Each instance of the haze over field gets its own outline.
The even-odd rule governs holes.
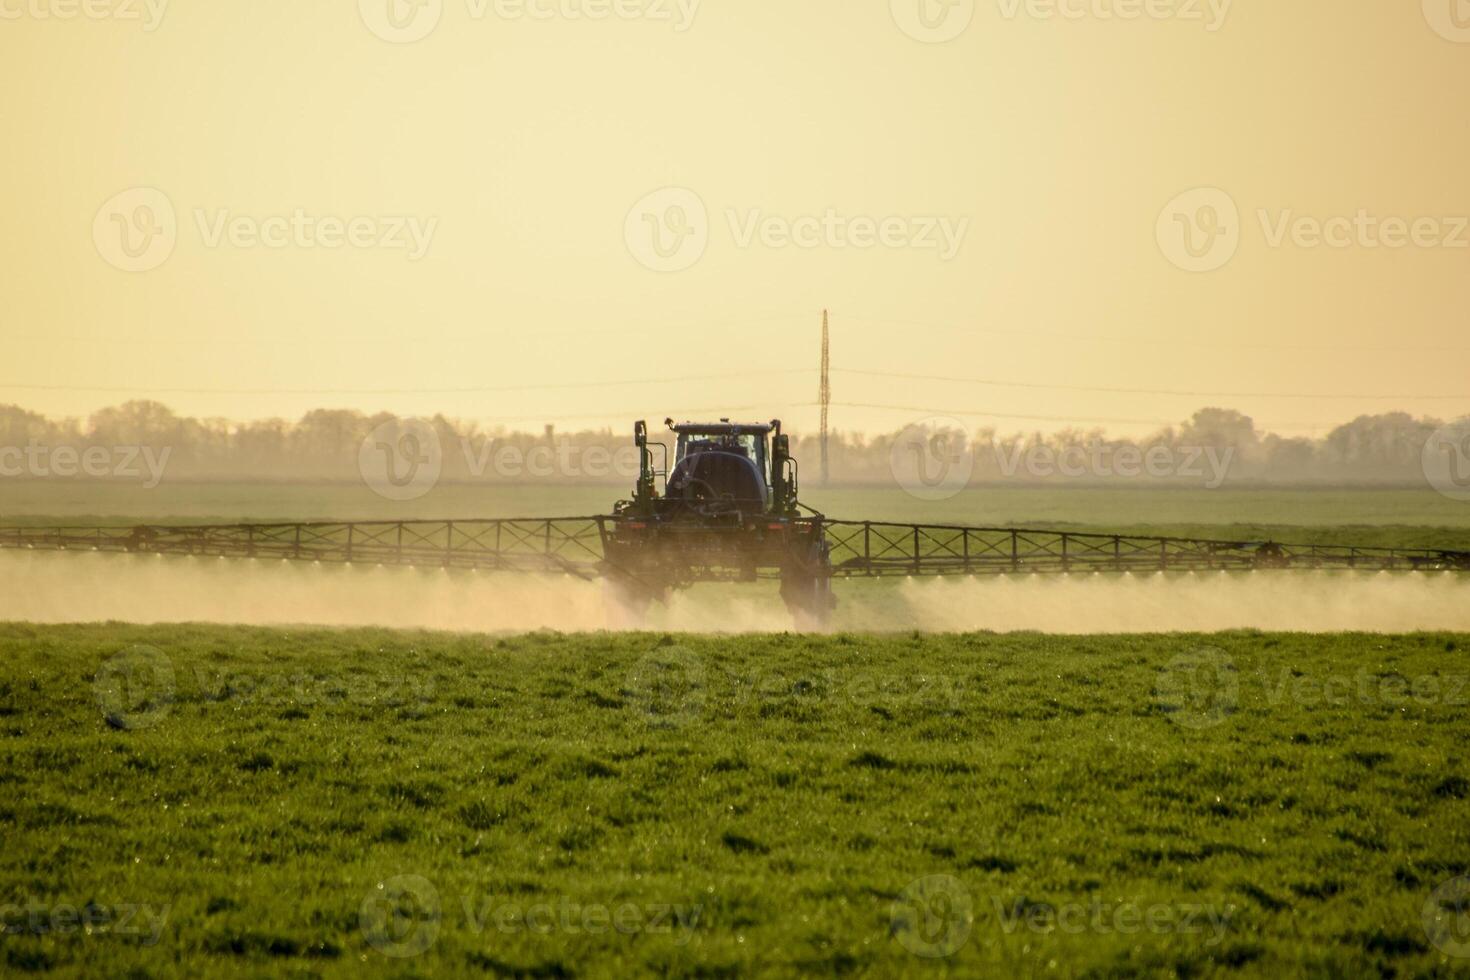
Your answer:
[[[407,568],[345,568],[280,562],[0,552],[0,621],[69,622],[312,624],[468,631],[526,631],[668,630],[705,633],[789,632],[792,626],[772,588],[767,585],[705,587],[675,594],[645,620],[635,619],[609,600],[601,584],[565,577],[501,575]],[[1216,573],[1053,577],[1033,575],[844,584],[832,629],[884,632],[1038,631],[1055,634],[1204,632],[1246,628],[1303,632],[1470,630],[1470,584],[1462,576],[1259,572],[1242,575]]]

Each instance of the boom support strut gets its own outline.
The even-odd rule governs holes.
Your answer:
[[[792,522],[796,529],[821,532],[829,549],[831,577],[979,575],[983,574],[1188,571],[1200,570],[1315,569],[1470,572],[1470,551],[1413,549],[1138,536],[1025,529],[840,521],[818,516]],[[590,579],[609,573],[606,542],[625,519],[611,516],[572,518],[200,525],[85,526],[73,527],[16,526],[0,528],[0,549],[65,550],[229,558],[424,566],[540,573],[568,573]],[[708,580],[726,579],[709,568]]]

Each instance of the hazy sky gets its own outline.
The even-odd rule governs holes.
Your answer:
[[[814,423],[820,310],[832,309],[835,424],[842,429],[889,430],[938,412],[1007,430],[1106,419],[1117,432],[1153,428],[1208,403],[1241,408],[1270,429],[1308,434],[1357,414],[1399,408],[1445,417],[1469,411],[1470,186],[1470,5],[1463,0],[1237,0],[950,0],[417,0],[85,0],[0,0],[3,210],[0,399],[55,415],[80,415],[128,397],[153,396],[188,414],[250,419],[336,405],[564,428],[701,412]]]

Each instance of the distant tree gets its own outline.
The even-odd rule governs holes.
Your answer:
[[[1235,410],[1216,408],[1205,408],[1196,412],[1181,428],[1178,435],[1178,444],[1205,447],[1233,448],[1247,454],[1256,449],[1260,442],[1260,436],[1255,427],[1253,419]]]
[[[13,405],[0,405],[0,445],[21,447],[34,442],[47,442],[55,426],[42,416]]]
[[[290,447],[292,454],[319,464],[345,464],[356,460],[361,441],[372,430],[372,424],[362,413],[351,410],[318,409],[308,412],[291,432]]]
[[[1304,438],[1284,438],[1271,434],[1262,439],[1262,461],[1267,472],[1278,471],[1285,473],[1306,472],[1316,461],[1318,455],[1317,446],[1312,440]]]
[[[1326,455],[1331,461],[1359,468],[1381,468],[1400,470],[1418,466],[1423,446],[1433,432],[1441,423],[1431,419],[1416,420],[1407,413],[1396,412],[1379,415],[1362,416],[1331,431],[1325,440]]]
[[[105,408],[93,414],[89,420],[90,438],[100,444],[123,445],[178,445],[183,443],[183,421],[169,408],[161,403],[148,400],[133,400],[116,407]]]

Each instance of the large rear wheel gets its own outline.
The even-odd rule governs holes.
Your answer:
[[[603,580],[604,602],[610,624],[615,628],[636,629],[643,627],[649,610],[654,602],[667,602],[667,590],[661,591],[644,581],[614,569],[607,572]]]
[[[802,552],[790,555],[782,569],[780,593],[793,617],[797,629],[803,631],[821,631],[828,628],[836,602],[832,589],[830,550],[824,538]]]

